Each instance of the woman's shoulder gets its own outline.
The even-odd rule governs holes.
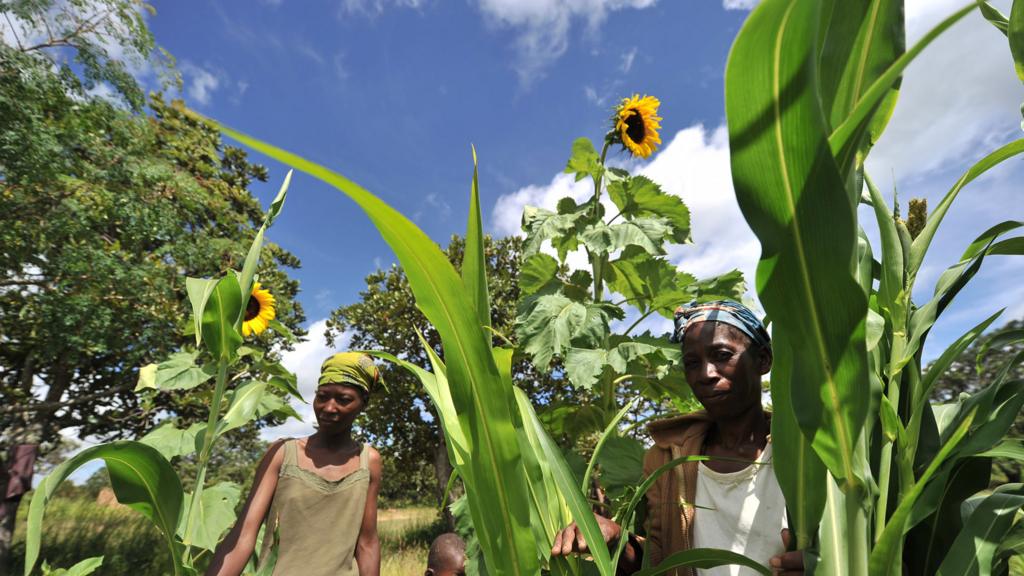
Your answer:
[[[699,411],[691,413],[653,421],[646,426],[654,444],[651,449],[667,449],[674,445],[683,445],[693,436],[698,435],[702,436],[705,432],[711,421],[707,413],[703,411]]]

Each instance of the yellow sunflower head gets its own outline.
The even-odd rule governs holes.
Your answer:
[[[620,143],[633,155],[646,158],[652,154],[661,143],[659,133],[661,117],[657,116],[657,112],[660,102],[656,97],[635,95],[624,99],[616,109],[612,119],[614,124],[613,130],[610,134],[614,142]]]
[[[257,335],[267,329],[269,321],[275,319],[275,299],[268,290],[260,289],[260,284],[256,281],[253,285],[252,291],[246,307],[245,315],[242,327],[243,336],[247,337],[253,334]]]

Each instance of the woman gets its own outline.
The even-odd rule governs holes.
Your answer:
[[[771,566],[775,573],[802,574],[803,560],[800,552],[785,552],[785,502],[771,466],[770,416],[761,405],[761,377],[769,372],[772,362],[770,336],[751,310],[734,301],[716,301],[677,309],[672,341],[682,343],[683,366],[687,383],[704,408],[701,412],[655,422],[649,428],[654,444],[643,459],[645,476],[675,458],[690,455],[704,455],[713,458],[705,462],[686,463],[659,477],[647,493],[648,517],[646,547],[650,566],[655,566],[673,553],[693,548],[729,549]],[[551,555],[564,555],[587,551],[587,544],[574,523],[556,534]],[[644,549],[641,538],[629,535],[618,569],[624,575],[640,570]],[[620,525],[597,516],[605,542],[617,542],[622,535]],[[755,574],[747,568],[726,566],[700,571],[712,575]],[[691,574],[690,570],[677,570],[672,574]]]
[[[364,354],[348,352],[333,355],[323,363],[313,406],[318,428],[309,438],[279,440],[272,445],[258,467],[250,495],[234,527],[219,546],[207,572],[207,576],[239,576],[252,554],[261,525],[266,525],[260,557],[262,563],[266,562],[276,541],[277,557],[273,575],[278,576],[378,576],[380,569],[380,548],[376,525],[378,492],[381,478],[381,459],[376,449],[352,439],[351,431],[354,420],[368,405],[370,394],[381,378],[371,358]]]

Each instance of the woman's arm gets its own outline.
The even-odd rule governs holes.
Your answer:
[[[368,450],[368,463],[370,478],[366,503],[355,554],[360,576],[380,576],[380,546],[377,528],[377,500],[381,480],[382,468],[381,458],[378,452],[370,446]]]
[[[205,576],[238,576],[244,568],[254,549],[256,540],[260,527],[271,505],[283,459],[283,440],[279,440],[269,448],[256,471],[253,486],[249,494],[248,499],[233,528],[219,545],[207,571]],[[269,534],[264,537],[274,537]]]

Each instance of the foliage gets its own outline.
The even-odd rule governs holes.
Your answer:
[[[173,57],[156,45],[145,19],[155,13],[154,7],[142,0],[4,0],[0,5],[6,30],[14,40],[13,49],[58,68],[60,76],[70,77],[79,71],[84,81],[84,89],[101,93],[106,85],[135,111],[141,111],[145,104],[145,93],[135,76],[146,71],[155,72],[165,86],[180,84],[180,80],[173,68]]]
[[[381,450],[386,465],[404,473],[383,475],[381,494],[411,498],[433,494],[433,503],[438,505],[448,483],[451,466],[441,430],[432,403],[416,377],[400,367],[388,364],[380,367],[389,392],[374,398],[358,426]],[[350,348],[384,350],[427,369],[431,365],[419,338],[420,334],[437,354],[442,352],[441,342],[437,332],[418,309],[404,269],[397,265],[385,270],[379,270],[366,277],[366,289],[360,292],[360,301],[337,308],[328,321],[326,336],[331,343],[343,333],[348,335]],[[484,252],[491,298],[490,321],[495,333],[493,340],[498,340],[503,336],[514,337],[513,327],[520,290],[517,282],[523,240],[517,236],[495,240],[485,237]],[[515,362],[512,377],[516,385],[526,390],[537,403],[560,405],[578,398],[565,380],[534,369],[526,359]],[[465,241],[454,235],[444,251],[448,259],[457,270],[463,259]],[[427,467],[432,468],[432,474],[426,478],[410,473]],[[415,483],[415,479],[428,480],[433,476],[435,482]]]
[[[354,182],[341,175],[284,150],[224,127],[225,133],[267,155],[321,179],[342,191],[360,206],[392,248],[408,277],[416,303],[441,337],[444,361],[424,342],[431,365],[430,371],[385,352],[374,352],[415,374],[429,394],[443,429],[451,460],[463,483],[473,525],[489,572],[500,574],[537,574],[544,566],[553,574],[578,574],[594,568],[604,576],[614,575],[622,545],[613,553],[600,545],[591,549],[594,566],[585,567],[588,561],[580,558],[548,559],[555,531],[574,519],[589,542],[602,542],[599,529],[583,490],[561,451],[548,434],[523,391],[513,385],[511,371],[515,349],[492,347],[489,300],[475,155],[466,243],[460,276],[439,248],[413,223]],[[722,551],[695,549],[675,566],[711,566],[739,562],[767,575],[768,569],[742,557]],[[633,496],[627,510],[634,512],[643,490]],[[704,458],[690,456],[671,463]]]
[[[253,224],[262,220],[259,202],[246,189],[254,179],[266,179],[266,168],[249,163],[241,149],[222,146],[217,130],[183,114],[182,106],[154,97],[150,103],[152,117],[135,116],[102,100],[86,97],[74,77],[55,75],[39,60],[0,45],[0,114],[6,119],[0,134],[0,189],[5,207],[0,219],[0,328],[6,340],[0,355],[0,424],[4,443],[54,443],[60,428],[77,427],[81,436],[130,437],[146,431],[163,410],[190,420],[205,412],[210,391],[198,390],[184,394],[134,395],[135,367],[166,357],[187,341],[178,335],[189,310],[182,273],[209,277],[241,263],[239,257],[253,239]],[[297,258],[272,243],[258,272],[278,298],[278,318],[296,331],[305,317],[295,298],[299,287],[286,271],[299,265]],[[281,336],[262,337],[263,343],[277,348],[289,346]],[[48,387],[44,398],[35,397],[38,383]]]
[[[298,416],[272,389],[300,398],[294,376],[251,341],[245,344],[240,333],[255,280],[265,233],[281,210],[290,180],[290,172],[256,233],[240,271],[229,270],[222,277],[209,279],[186,278],[186,285],[194,319],[185,326],[196,342],[162,363],[147,365],[139,370],[137,390],[171,390],[192,389],[214,377],[213,393],[205,426],[201,422],[187,428],[177,428],[173,422],[165,422],[137,441],[119,441],[87,448],[58,466],[38,484],[28,515],[24,574],[31,574],[39,557],[44,511],[60,484],[79,467],[98,458],[104,460],[117,501],[143,514],[160,532],[163,548],[169,555],[174,574],[197,574],[198,560],[214,549],[232,523],[242,489],[229,481],[206,487],[206,473],[217,439],[271,413],[279,417]],[[193,491],[187,495],[169,460],[198,452]],[[269,325],[284,338],[294,338],[286,327],[276,320]]]
[[[864,159],[881,134],[896,102],[902,69],[936,37],[979,4],[960,9],[904,52],[902,2],[885,0],[838,2],[803,0],[766,0],[751,14],[733,46],[726,72],[726,103],[734,184],[743,214],[763,245],[757,285],[762,302],[773,321],[775,359],[772,376],[774,466],[787,501],[798,545],[819,553],[817,571],[829,574],[999,573],[1001,561],[992,562],[994,547],[1012,527],[1005,512],[1019,485],[1006,485],[990,496],[978,495],[977,506],[960,505],[988,484],[988,451],[998,446],[1024,403],[1024,383],[1008,378],[1016,357],[978,391],[947,404],[931,405],[928,400],[938,375],[997,318],[997,312],[959,339],[926,371],[922,370],[921,350],[931,326],[990,254],[1020,254],[1020,240],[997,241],[1021,223],[997,224],[968,247],[963,256],[940,277],[932,299],[920,306],[911,301],[915,280],[934,233],[963,186],[1000,162],[1024,150],[1024,141],[1011,142],[982,159],[959,179],[914,237],[864,173]],[[857,222],[857,203],[871,205],[882,238],[879,261]],[[1001,445],[1000,453],[1014,454],[1013,445]],[[968,566],[963,559],[983,559]]]

